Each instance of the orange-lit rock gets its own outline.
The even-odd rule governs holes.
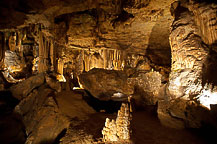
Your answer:
[[[132,116],[130,111],[130,107],[128,103],[122,103],[122,105],[118,113],[116,120],[111,120],[107,118],[105,124],[105,126],[102,131],[103,137],[103,141],[106,142],[129,142],[131,138],[131,132],[130,123],[132,119]]]
[[[134,90],[134,89],[133,85],[129,85],[127,79],[128,78],[126,74],[124,72],[120,71],[109,70],[99,69],[93,69],[88,72],[80,74],[79,77],[79,82],[82,86],[83,88],[87,90],[95,97],[102,100],[110,100],[113,94],[119,92],[124,94],[127,95],[133,94]]]

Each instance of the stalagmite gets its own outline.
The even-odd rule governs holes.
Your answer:
[[[66,80],[63,74],[64,72],[64,62],[62,58],[59,58],[58,61],[57,71],[58,75],[57,76],[57,80],[61,82],[66,82]]]
[[[130,142],[131,136],[130,138],[131,134],[130,124],[132,117],[131,112],[131,108],[130,104],[126,103],[122,103],[120,110],[119,109],[118,114],[116,120],[116,121],[108,119],[108,118],[106,119],[105,126],[102,131],[103,137],[103,141],[106,142]]]

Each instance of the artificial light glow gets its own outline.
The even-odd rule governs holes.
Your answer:
[[[200,95],[197,97],[201,104],[210,110],[210,104],[217,104],[217,92],[212,92],[211,89],[206,90],[208,89],[203,89]]]
[[[115,93],[114,93],[112,97],[115,98],[120,98],[125,96],[125,95],[119,92]]]
[[[73,90],[83,89],[84,88],[77,87],[73,87]]]
[[[66,80],[64,76],[62,75],[57,75],[56,77],[59,82],[66,82]]]

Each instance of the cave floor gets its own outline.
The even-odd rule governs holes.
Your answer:
[[[207,132],[202,133],[198,130],[186,129],[180,130],[166,127],[162,126],[160,122],[156,116],[148,111],[142,110],[133,113],[132,128],[133,133],[132,137],[135,144],[204,144],[212,142],[209,138],[210,137],[205,137],[203,134]],[[102,137],[101,132],[105,122],[106,117],[115,119],[117,114],[116,113],[110,114],[105,113],[101,112],[96,112],[91,114],[90,114],[88,118],[86,118],[76,126],[74,124],[74,128],[79,129],[86,133],[86,135],[91,135],[94,140],[96,141],[100,139]],[[72,115],[73,110],[69,110],[74,106],[70,104],[70,97],[79,96],[73,92],[62,92],[61,97],[57,97],[57,100],[61,109],[63,110],[63,113],[68,113],[68,115]],[[75,119],[71,121],[74,123]],[[84,136],[84,133],[80,134]]]
[[[82,95],[71,91],[64,91],[57,94],[56,98],[59,108],[64,115],[70,119],[70,126],[66,132],[62,136],[56,144],[58,143],[63,144],[80,144],[93,143],[101,141],[102,136],[101,131],[104,126],[105,120],[107,117],[111,119],[116,119],[117,113],[110,114],[102,112],[96,112],[87,105],[82,99]],[[133,112],[132,129],[132,139],[135,144],[203,144],[216,143],[216,141],[214,142],[216,135],[217,134],[210,131],[202,131],[198,129],[189,129],[179,130],[166,127],[162,126],[156,115],[150,113],[150,111],[141,110]],[[0,134],[0,143],[9,142],[8,140],[15,142],[15,140],[11,140],[14,138],[14,125],[18,125],[13,113],[6,117],[2,115],[0,118],[0,123],[1,127]],[[20,143],[17,141],[23,141],[23,136],[19,136],[20,140],[16,140],[17,144]],[[21,131],[21,129],[16,129]],[[4,139],[6,141],[1,141]],[[4,128],[2,127],[4,124]]]
[[[203,139],[198,136],[197,133],[186,129],[182,130],[175,129],[162,126],[160,122],[157,118],[157,117],[145,111],[134,112],[136,113],[133,116],[132,124],[133,136],[133,141],[137,144],[202,144],[206,143]]]

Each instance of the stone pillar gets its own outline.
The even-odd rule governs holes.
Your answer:
[[[171,47],[172,56],[172,60],[171,71],[169,79],[169,91],[172,97],[170,98],[176,98],[183,97],[184,99],[188,99],[190,95],[194,95],[199,93],[201,89],[202,82],[202,78],[203,66],[207,58],[208,54],[208,47],[204,44],[200,35],[200,31],[194,20],[194,14],[187,9],[188,8],[183,7],[178,3],[174,11],[175,19],[171,27],[171,33],[169,38]]]
[[[107,118],[105,124],[105,126],[102,131],[103,137],[103,141],[106,142],[121,142],[119,143],[129,142],[130,140],[131,132],[130,123],[132,118],[130,104],[126,103],[122,103],[122,105],[119,111],[117,117],[115,122],[115,120],[111,120]]]
[[[38,68],[39,72],[43,72],[47,71],[49,66],[48,67],[49,63],[49,59],[48,59],[49,57],[48,56],[50,51],[49,50],[49,44],[47,40],[45,40],[42,32],[39,32],[39,63]]]
[[[171,9],[171,13],[175,18],[173,23],[172,23],[170,36],[169,37],[171,49],[172,61],[171,68],[171,72],[169,78],[168,88],[168,92],[166,96],[163,100],[158,100],[158,118],[160,119],[161,123],[170,127],[179,128],[189,127],[193,128],[197,128],[201,127],[202,123],[209,123],[213,120],[210,116],[210,111],[205,111],[210,109],[210,104],[217,104],[216,91],[216,86],[212,89],[209,82],[207,83],[208,78],[205,78],[207,69],[211,63],[207,60],[211,59],[209,58],[217,60],[217,53],[213,51],[216,47],[212,45],[216,43],[216,27],[216,17],[217,5],[204,2],[203,3],[195,2],[195,0],[176,2],[172,4]],[[217,70],[215,67],[210,69],[215,71],[211,77],[214,80]]]
[[[4,34],[2,33],[0,33],[0,63],[4,58]]]

